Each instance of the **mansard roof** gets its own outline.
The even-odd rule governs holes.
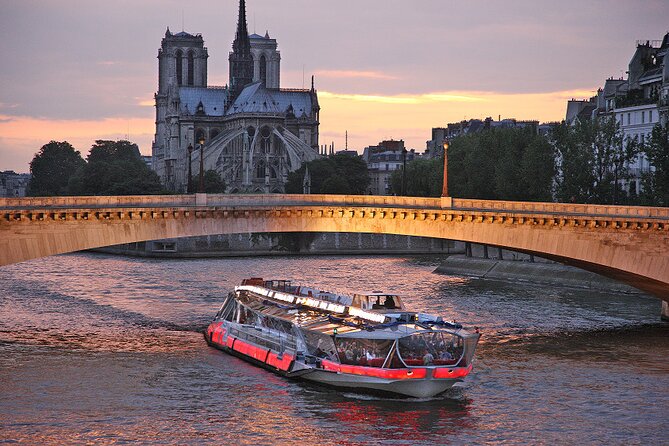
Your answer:
[[[228,89],[224,88],[190,87],[182,86],[179,90],[181,113],[191,115],[195,114],[200,101],[204,109],[204,113],[209,116],[224,116],[225,106],[228,96]]]

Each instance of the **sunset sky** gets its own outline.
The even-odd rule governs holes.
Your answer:
[[[315,75],[321,108],[321,144],[334,142],[338,150],[344,148],[344,132],[349,131],[349,148],[360,150],[385,138],[404,139],[408,147],[423,151],[432,129],[464,118],[507,117],[551,121],[564,119],[567,99],[590,97],[606,78],[623,76],[638,40],[660,40],[669,29],[669,1],[563,1],[515,0],[500,1],[392,0],[247,0],[249,31],[277,38],[282,58],[281,87],[309,86],[311,74]],[[209,51],[209,85],[225,85],[228,81],[228,57],[237,21],[237,0],[106,0],[0,0],[0,169],[27,172],[34,153],[49,140],[67,140],[86,156],[94,139],[128,138],[138,143],[143,154],[150,154],[154,130],[153,94],[157,88],[157,51],[166,28],[202,34]]]

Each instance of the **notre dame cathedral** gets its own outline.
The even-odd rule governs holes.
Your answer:
[[[152,149],[153,167],[167,188],[176,192],[185,192],[188,184],[189,156],[194,177],[199,171],[201,146],[204,154],[204,170],[217,170],[225,181],[228,193],[283,193],[288,173],[319,156],[319,107],[317,95],[312,82],[311,89],[280,89],[280,56],[276,41],[267,33],[263,36],[248,33],[244,0],[240,0],[237,30],[229,57],[229,85],[223,87],[207,86],[207,64],[208,54],[202,36],[181,32],[174,34],[167,30],[158,53],[159,67],[159,86],[156,95],[156,131]]]

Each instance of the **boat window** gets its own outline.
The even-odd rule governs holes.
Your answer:
[[[255,325],[259,323],[259,319],[257,314],[252,310],[248,308],[243,305],[239,305],[237,321],[240,324]]]
[[[394,341],[392,340],[387,340],[344,338],[337,338],[336,341],[338,355],[342,364],[346,364],[373,367],[382,367]]]
[[[321,333],[309,330],[302,330],[302,332],[309,354],[322,358],[324,358],[335,361],[339,361],[334,342],[331,336]]]
[[[374,295],[369,297],[369,299],[372,309],[397,309],[401,308],[401,304],[399,302],[399,297],[391,295]]]
[[[400,339],[398,344],[400,356],[406,365],[411,366],[419,366],[426,365],[430,366],[447,365],[453,365],[459,362],[463,354],[463,342],[461,337],[447,332],[432,332],[416,334]]]
[[[266,327],[279,332],[294,335],[293,328],[293,324],[287,321],[278,318],[267,316],[262,317],[262,325]]]
[[[234,296],[229,296],[219,312],[216,318],[218,320],[225,320],[232,321],[235,315],[236,306],[237,304],[235,298],[234,300]]]

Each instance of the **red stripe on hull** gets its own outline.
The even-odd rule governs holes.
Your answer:
[[[424,379],[427,375],[427,369],[423,368],[401,369],[388,369],[348,365],[335,363],[324,359],[321,364],[325,370],[358,375],[368,376],[386,379]]]
[[[471,363],[468,367],[452,368],[454,369],[446,368],[437,368],[433,370],[433,378],[441,379],[448,378],[453,379],[458,378],[462,378],[466,376],[470,373],[472,369]]]

